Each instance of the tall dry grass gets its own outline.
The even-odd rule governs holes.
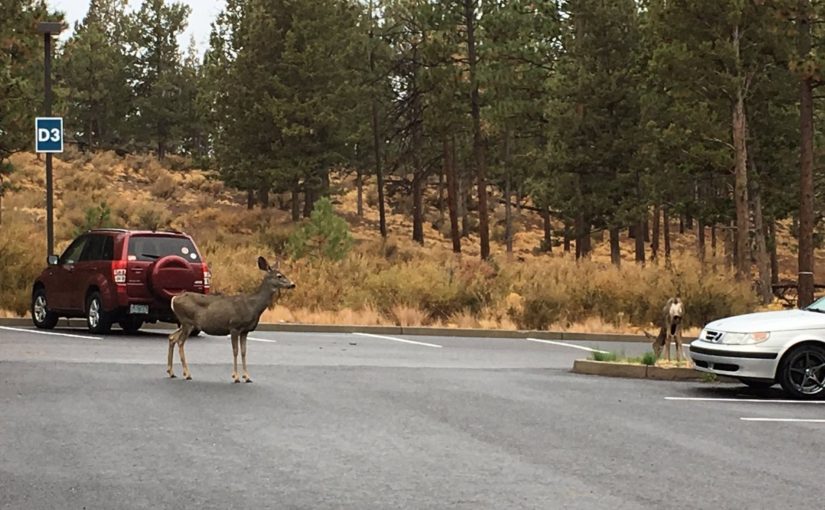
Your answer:
[[[737,282],[724,264],[712,263],[704,266],[689,254],[676,255],[671,266],[649,264],[643,267],[628,262],[620,268],[595,260],[578,262],[562,255],[532,257],[522,250],[523,260],[505,257],[497,245],[492,261],[480,262],[472,245],[467,246],[468,255],[453,256],[445,239],[432,237],[425,249],[398,235],[383,240],[367,227],[353,231],[357,246],[342,260],[285,260],[281,269],[297,283],[297,288],[283,293],[274,307],[265,313],[262,320],[315,323],[438,325],[449,327],[596,330],[626,331],[648,326],[659,318],[664,301],[678,291],[687,304],[687,325],[694,327],[719,317],[755,309],[754,297],[747,283]],[[225,190],[221,183],[183,165],[171,172],[150,156],[120,157],[108,152],[94,155],[74,155],[70,161],[56,161],[57,248],[62,250],[85,219],[85,211],[105,201],[111,209],[111,220],[118,226],[137,228],[178,228],[193,235],[212,269],[214,290],[232,294],[256,288],[262,276],[255,263],[260,254],[273,260],[282,251],[293,228],[285,210],[245,210],[242,195]],[[33,155],[15,155],[18,171],[13,175],[17,190],[4,199],[4,222],[0,229],[0,308],[22,315],[28,309],[31,281],[45,264],[42,165]],[[349,215],[352,204],[345,201],[341,208]],[[532,234],[524,223],[520,238]],[[405,221],[390,214],[393,222]],[[370,208],[367,219],[377,214]]]

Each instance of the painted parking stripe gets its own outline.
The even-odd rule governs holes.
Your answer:
[[[731,402],[754,403],[785,404],[807,404],[820,405],[825,404],[825,401],[788,400],[782,400],[738,398],[714,398],[692,397],[665,397],[665,400],[676,401],[688,401],[711,402]]]
[[[228,335],[223,336],[207,335],[202,333],[201,338],[210,339],[230,340],[230,336]],[[267,343],[278,343],[277,340],[259,338],[255,337],[247,337],[247,340],[260,342]]]
[[[605,351],[577,345],[563,342],[530,338],[526,338],[526,340],[539,343],[543,343],[573,348],[583,350],[590,352],[606,353],[609,351]]]
[[[259,342],[268,343],[278,343],[277,340],[252,337],[247,337],[247,340],[255,341]]]
[[[415,341],[409,340],[393,337],[388,336],[365,333],[355,332],[353,335],[376,338],[399,342],[430,347],[437,348],[442,348],[443,346],[435,344]]]
[[[825,419],[808,419],[786,418],[766,418],[746,417],[742,417],[739,419],[743,421],[758,422],[772,422],[795,423],[825,423]]]
[[[48,331],[44,331],[33,329],[29,329],[19,328],[0,326],[0,329],[4,330],[20,332],[26,333],[46,335],[67,337],[74,338],[97,340],[103,339],[99,337],[88,336],[73,334]]]

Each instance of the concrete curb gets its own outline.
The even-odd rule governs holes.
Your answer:
[[[642,335],[610,334],[520,330],[473,329],[388,326],[332,325],[323,325],[280,323],[262,323],[257,326],[257,331],[312,333],[352,333],[356,332],[389,335],[422,336],[434,336],[509,339],[518,339],[533,338],[545,340],[570,341],[618,342],[651,343]],[[15,327],[33,326],[30,318],[0,318],[0,326]],[[65,319],[60,319],[59,327],[85,327],[85,319]],[[174,328],[172,323],[145,324],[144,329],[167,329]],[[694,339],[685,337],[685,343],[688,344]]]
[[[672,381],[703,381],[703,374],[691,368],[674,367],[670,368],[642,365],[634,365],[610,362],[605,362],[590,360],[575,360],[572,372],[579,374],[627,378],[648,379]],[[733,378],[723,377],[717,377],[716,382],[738,382]]]

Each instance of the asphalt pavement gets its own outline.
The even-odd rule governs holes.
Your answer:
[[[640,355],[649,347],[640,343],[548,342],[515,339],[255,332],[249,342],[251,384],[231,384],[232,355],[229,339],[203,336],[187,341],[186,354],[194,380],[168,379],[165,373],[167,342],[163,331],[100,337],[81,330],[58,329],[47,335],[24,328],[0,328],[0,509],[78,508],[265,508],[304,509],[549,508],[592,509],[819,508],[825,494],[819,470],[820,449],[825,445],[825,406],[814,403],[789,403],[778,389],[757,393],[738,385],[603,378],[569,373],[574,359],[587,357],[590,348]]]

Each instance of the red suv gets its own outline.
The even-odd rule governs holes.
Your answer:
[[[90,331],[96,333],[106,333],[116,321],[124,331],[135,332],[146,322],[177,322],[169,305],[171,297],[184,291],[209,293],[211,275],[191,237],[179,232],[134,231],[118,229],[94,229],[74,240],[59,258],[54,255],[48,256],[48,267],[42,272],[33,285],[31,310],[33,322],[39,328],[52,329],[60,317],[85,317]]]

